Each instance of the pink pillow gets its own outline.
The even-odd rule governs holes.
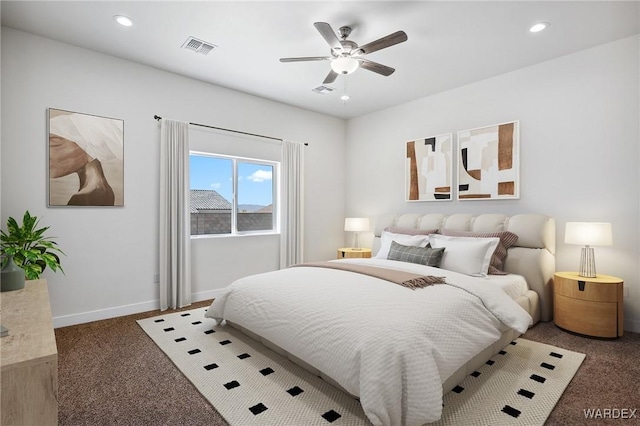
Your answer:
[[[440,234],[448,236],[473,237],[480,238],[499,238],[500,241],[493,254],[488,271],[488,274],[497,275],[505,275],[508,273],[503,271],[504,261],[507,255],[507,249],[516,243],[518,239],[517,235],[508,231],[488,232],[481,232],[463,231],[440,229]]]

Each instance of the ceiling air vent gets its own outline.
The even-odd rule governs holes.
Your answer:
[[[334,88],[329,86],[323,85],[321,85],[311,90],[314,92],[319,94],[323,94],[331,92],[335,90]]]
[[[207,55],[217,46],[211,43],[203,41],[191,36],[185,42],[182,46],[182,48],[196,52],[203,55]]]

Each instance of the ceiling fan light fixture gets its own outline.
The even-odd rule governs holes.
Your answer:
[[[332,60],[331,65],[332,70],[337,73],[345,75],[350,74],[357,70],[360,64],[356,59],[350,57],[342,56]]]

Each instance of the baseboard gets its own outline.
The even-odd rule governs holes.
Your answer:
[[[624,323],[624,332],[628,331],[638,333],[640,333],[640,321],[638,320],[626,319]]]
[[[57,328],[85,323],[112,318],[160,309],[160,304],[158,299],[153,301],[145,302],[93,311],[63,316],[54,317],[53,322],[54,328]],[[214,299],[221,293],[222,289],[216,289],[192,294],[192,302]],[[626,319],[624,326],[624,331],[640,333],[640,321],[636,320]]]
[[[216,289],[192,294],[192,301],[195,302],[213,299],[219,296],[223,289],[219,288],[221,289]]]
[[[53,322],[54,328],[58,328],[118,317],[156,310],[160,310],[160,304],[159,300],[150,301],[104,309],[62,316],[53,317]],[[192,302],[195,302],[212,299],[219,295],[222,289],[215,289],[207,291],[192,294]]]

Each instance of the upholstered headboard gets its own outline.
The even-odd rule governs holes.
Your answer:
[[[538,214],[524,214],[509,216],[498,214],[484,214],[475,216],[470,214],[455,214],[451,215],[437,214],[402,214],[400,215],[388,215],[376,218],[372,251],[376,253],[380,247],[380,237],[384,229],[388,226],[393,226],[426,230],[433,229],[445,229],[466,231],[483,232],[509,231],[519,236],[518,240],[508,251],[504,266],[505,271],[524,276],[529,285],[530,289],[538,293],[540,301],[540,320],[549,322],[553,317],[553,277],[555,270],[555,222],[553,218]]]

